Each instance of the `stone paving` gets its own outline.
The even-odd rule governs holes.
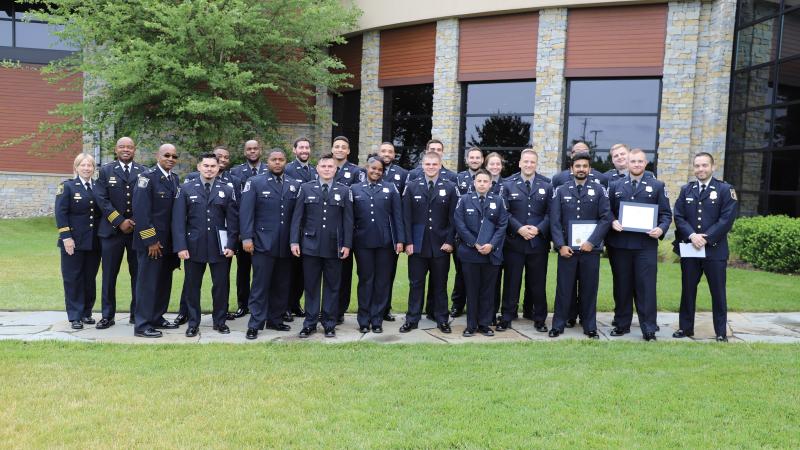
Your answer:
[[[245,338],[247,318],[228,321],[232,333],[223,335],[212,330],[210,315],[204,315],[198,337],[185,338],[185,325],[176,330],[163,330],[165,336],[157,340],[133,337],[133,326],[128,323],[128,314],[117,314],[115,325],[108,329],[100,330],[88,324],[83,330],[72,330],[63,311],[20,312],[0,311],[0,340],[11,339],[28,341],[49,340],[90,342],[152,344],[177,343],[242,343],[277,342],[309,342],[338,343],[361,341],[386,344],[399,343],[435,343],[439,344],[492,343],[527,341],[557,342],[567,339],[585,339],[579,326],[565,331],[559,338],[552,339],[534,329],[533,322],[523,319],[514,321],[512,330],[496,333],[494,337],[476,336],[467,339],[461,335],[465,327],[465,316],[452,320],[453,334],[440,333],[433,321],[422,318],[418,329],[406,334],[400,334],[398,330],[404,317],[398,313],[396,322],[384,322],[384,334],[359,334],[355,314],[346,315],[344,324],[338,326],[336,338],[325,338],[320,327],[319,332],[306,339],[297,337],[302,322],[298,319],[291,323],[292,331],[282,332],[269,330],[261,331],[257,340],[250,341]],[[728,313],[728,337],[730,342],[800,343],[800,312],[785,313]],[[674,339],[670,336],[677,327],[678,313],[663,312],[658,315],[660,330],[657,334],[658,341],[701,342],[713,342],[714,334],[710,312],[699,313],[696,320],[695,335],[692,339]],[[630,333],[622,337],[610,337],[612,313],[597,313],[598,329],[601,341],[627,341],[644,342],[635,319]],[[175,315],[169,314],[166,318],[171,319]],[[93,318],[100,320],[97,313]]]

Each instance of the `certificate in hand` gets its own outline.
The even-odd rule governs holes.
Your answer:
[[[629,202],[620,202],[619,221],[625,231],[638,232],[646,233],[656,227],[657,222],[658,208],[658,204],[652,204]]]
[[[227,230],[218,228],[217,230],[218,236],[220,254],[224,256],[224,251],[227,245],[228,241]]]
[[[569,227],[569,234],[568,238],[570,247],[577,249],[585,242],[589,240],[597,225],[597,221],[579,221],[571,221]]]
[[[680,258],[706,258],[705,245],[699,249],[695,248],[693,244],[689,243],[679,243]]]

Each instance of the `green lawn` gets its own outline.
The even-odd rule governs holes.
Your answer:
[[[59,265],[59,255],[56,243],[57,234],[52,217],[32,219],[0,219],[0,234],[4,243],[0,254],[0,309],[29,310],[58,310],[63,308],[63,293]],[[730,311],[800,311],[800,296],[796,294],[800,279],[796,276],[730,268],[728,272],[728,305]],[[677,311],[680,303],[680,268],[678,264],[660,263],[659,268],[658,298],[660,310]],[[408,288],[405,256],[401,256],[394,291],[394,312],[405,311]],[[600,285],[598,299],[598,310],[611,310],[613,306],[611,277],[608,263],[605,259],[601,264]],[[118,285],[119,310],[124,311],[128,308],[130,292],[126,265],[123,266]],[[556,255],[551,254],[548,281],[548,301],[552,307],[554,296],[556,273]],[[176,309],[183,280],[183,272],[177,271],[174,278],[171,309]],[[710,297],[704,280],[699,289],[698,310],[710,310]],[[203,309],[210,310],[210,275],[207,271],[203,292]],[[350,310],[356,309],[355,284],[358,278],[354,275],[353,298]],[[232,288],[231,304],[235,306],[235,288]],[[98,275],[98,300],[96,311],[100,308],[99,297],[100,279]],[[451,287],[454,271],[451,267]]]
[[[423,345],[318,344],[198,345],[124,345],[0,342],[0,440],[5,448],[35,448],[99,446],[126,448],[282,448],[286,447],[383,448],[800,448],[800,348],[796,345],[736,345],[565,341],[556,343],[484,344],[457,346]]]

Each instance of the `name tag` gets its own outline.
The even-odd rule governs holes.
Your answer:
[[[196,199],[199,197],[195,195],[196,196],[191,196],[188,198],[192,199]]]
[[[344,177],[349,179],[350,177],[351,179],[351,173],[349,172],[344,172]]]
[[[340,201],[341,199],[341,198],[340,194],[334,194],[334,200],[336,201]]]
[[[262,195],[269,195],[270,193],[270,191],[262,191]]]
[[[420,199],[423,197],[416,195],[413,197],[416,199]]]
[[[309,196],[308,198],[309,200],[313,200],[317,198],[314,196]]]
[[[466,212],[473,212],[476,210],[472,209],[468,209],[470,208],[466,209]]]
[[[491,202],[489,205],[489,208],[492,209],[497,209],[497,206],[495,202]]]
[[[440,189],[439,191],[439,195],[443,197],[446,196],[446,190],[444,189]]]
[[[387,193],[391,192],[390,191],[389,188],[384,187],[382,190],[382,192]]]
[[[693,202],[693,198],[691,198],[687,197],[686,200],[687,203],[689,203]]]
[[[511,196],[514,197],[518,197],[519,194],[517,193],[511,193]]]

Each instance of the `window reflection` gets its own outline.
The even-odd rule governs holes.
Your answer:
[[[660,88],[660,79],[631,79],[629,80],[576,80],[570,81],[569,96],[569,110],[571,114],[610,113],[657,113],[659,108]]]
[[[739,24],[746,24],[764,17],[778,13],[780,6],[780,0],[740,0],[739,5]]]
[[[776,103],[785,103],[800,100],[800,59],[793,60],[779,64],[779,72],[780,82],[777,94]]]
[[[780,57],[784,58],[799,54],[800,54],[800,10],[796,10],[792,12],[785,14],[783,18],[783,27],[781,41]]]
[[[531,129],[533,121],[533,116],[503,115],[497,115],[486,117],[466,117],[465,143],[467,147],[525,147],[531,145]]]
[[[531,81],[523,82],[487,83],[473,83],[468,85],[466,114],[485,114],[514,113],[518,114],[527,113],[533,113],[535,93],[535,82]]]
[[[568,120],[568,127],[567,138],[571,148],[572,143],[579,141],[586,141],[594,150],[607,150],[615,144],[620,142],[628,144],[632,148],[637,147],[647,150],[654,150],[656,146],[658,120],[657,116],[570,116]]]
[[[780,19],[776,18],[761,22],[743,29],[738,32],[736,55],[736,70],[746,67],[761,64],[776,59],[778,43],[778,34],[780,30]]]
[[[415,167],[424,151],[426,142],[431,138],[433,93],[433,86],[429,84],[388,88],[384,90],[384,134],[383,139],[391,142],[395,145],[399,164],[408,169]]]

